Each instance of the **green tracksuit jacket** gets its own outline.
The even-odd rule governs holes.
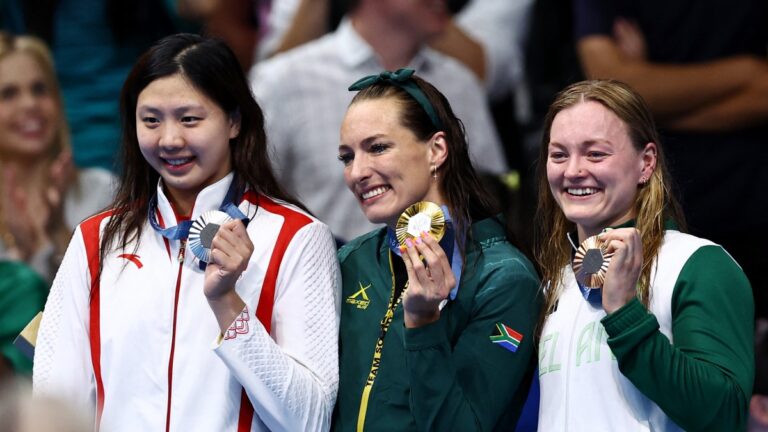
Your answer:
[[[402,304],[396,306],[392,322],[380,346],[381,357],[365,408],[364,431],[439,431],[510,430],[514,427],[527,394],[534,365],[534,330],[541,303],[538,278],[530,261],[505,239],[502,225],[492,217],[472,224],[473,243],[469,245],[457,297],[445,305],[437,322],[420,328],[408,329],[404,328]],[[392,260],[402,260],[388,248],[386,229],[380,229],[354,240],[340,250],[339,257],[343,281],[340,341],[340,384],[333,424],[334,431],[353,431],[358,429],[363,392],[374,362],[374,354],[382,329],[381,323],[388,309],[394,286]],[[497,331],[497,324],[502,324],[522,336],[516,353],[490,340]]]

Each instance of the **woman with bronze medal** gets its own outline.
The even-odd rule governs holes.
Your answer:
[[[484,191],[470,161],[463,128],[443,95],[408,68],[363,78],[349,88],[357,92],[342,123],[339,159],[343,163],[345,180],[369,221],[387,225],[345,245],[339,252],[343,283],[340,343],[340,390],[332,428],[339,431],[508,430],[514,427],[527,393],[534,361],[533,333],[538,305],[538,278],[532,265],[508,239],[491,198]]]
[[[34,382],[35,392],[62,396],[94,415],[94,425],[104,430],[305,431],[328,430],[337,387],[338,271],[331,231],[305,211],[277,185],[268,160],[262,113],[231,50],[221,42],[192,35],[173,35],[160,41],[139,59],[127,79],[121,97],[124,172],[112,209],[83,221],[76,230],[46,304],[35,355]]]
[[[598,80],[577,83],[560,92],[547,113],[539,161],[538,245],[536,251],[545,284],[545,305],[539,345],[539,370],[541,390],[539,429],[549,431],[574,430],[613,431],[645,430],[732,431],[744,430],[754,368],[752,343],[753,305],[749,283],[737,263],[717,244],[681,232],[681,213],[670,191],[670,180],[655,124],[644,102],[631,88],[619,82]]]

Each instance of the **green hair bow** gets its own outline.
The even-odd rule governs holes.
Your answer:
[[[350,91],[360,91],[375,84],[384,83],[396,86],[404,90],[419,103],[426,112],[434,126],[439,130],[445,130],[433,106],[423,91],[412,78],[415,72],[413,69],[405,68],[401,68],[394,72],[388,71],[384,71],[377,75],[369,75],[358,80],[347,89]]]

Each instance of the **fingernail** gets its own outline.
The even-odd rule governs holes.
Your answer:
[[[416,244],[422,244],[422,241],[421,237],[416,237],[415,240]]]
[[[399,249],[401,253],[405,253],[407,249],[407,247],[403,245],[401,245],[400,244]]]
[[[423,238],[425,238],[430,234],[426,231],[422,231],[420,235],[422,239]]]
[[[413,247],[413,241],[412,243],[411,239],[406,239],[405,243],[408,248]]]

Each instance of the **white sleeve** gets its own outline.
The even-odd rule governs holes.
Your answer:
[[[55,278],[45,306],[43,317],[38,334],[33,365],[33,388],[35,393],[64,399],[76,407],[91,415],[95,414],[96,389],[90,352],[89,330],[89,306],[90,276],[82,233],[78,226],[71,240]]]
[[[524,69],[524,47],[528,33],[530,17],[533,4],[533,0],[471,0],[459,13],[455,18],[458,26],[484,47],[485,52],[487,77],[486,75],[485,86],[492,100],[505,95],[507,90],[516,86],[523,77]]]
[[[508,171],[507,165],[502,143],[491,115],[486,96],[479,82],[468,70],[460,70],[465,79],[453,90],[457,93],[454,98],[449,101],[454,110],[457,117],[464,123],[470,157],[476,170],[481,173],[492,174],[502,174]]]
[[[268,29],[264,36],[257,44],[255,61],[263,61],[273,54],[274,52],[282,42],[286,33],[292,24],[300,4],[300,0],[272,0],[271,4],[271,8],[268,14]]]
[[[292,104],[304,100],[297,97],[290,86],[286,87],[282,83],[286,72],[282,61],[269,60],[255,65],[249,72],[249,80],[253,94],[263,113],[264,119],[264,128],[266,132],[268,153],[271,165],[279,183],[289,191],[295,194],[297,189],[292,176],[293,170],[296,164],[294,160],[293,137],[295,130],[296,123],[292,114],[296,114]]]
[[[338,388],[338,342],[340,290],[340,275],[334,242],[329,227],[319,222],[314,222],[299,230],[286,251],[278,276],[272,322],[274,341],[255,317],[255,311],[248,311],[248,332],[223,341],[214,349],[245,389],[257,415],[271,431],[328,431]]]

